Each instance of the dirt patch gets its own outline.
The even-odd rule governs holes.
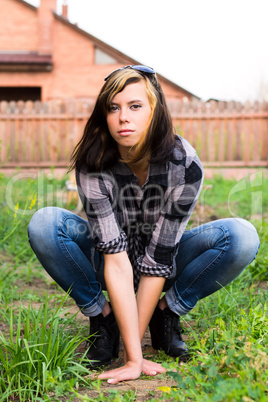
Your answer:
[[[157,376],[150,379],[138,379],[134,381],[130,381],[122,382],[115,386],[108,386],[106,382],[101,385],[101,393],[102,391],[106,397],[111,390],[118,391],[121,393],[128,391],[134,391],[136,395],[135,402],[144,402],[148,401],[153,398],[160,398],[163,392],[158,388],[163,387],[171,387],[172,385],[176,386],[176,383],[170,379],[157,378]],[[94,390],[86,391],[82,390],[81,395],[86,395],[92,398],[96,398],[99,396],[99,392]],[[75,398],[74,401],[79,402],[82,400],[79,398]]]

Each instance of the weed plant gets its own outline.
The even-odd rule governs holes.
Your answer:
[[[0,250],[17,264],[26,264],[32,256],[32,252],[28,243],[27,232],[27,227],[33,213],[40,208],[51,205],[57,205],[61,207],[65,207],[64,200],[65,177],[61,180],[56,180],[53,175],[46,176],[41,174],[38,179],[23,178],[25,175],[18,173],[11,177],[0,174],[0,204],[1,208],[0,223]]]
[[[20,401],[35,400],[40,396],[44,397],[61,385],[62,391],[68,391],[73,384],[86,384],[85,374],[89,372],[81,362],[83,357],[78,357],[77,348],[84,339],[78,332],[71,331],[74,316],[63,318],[64,313],[63,306],[66,295],[59,306],[49,307],[47,297],[37,311],[30,304],[26,309],[22,305],[18,308],[11,307],[7,316],[9,323],[9,332],[0,334],[0,369],[1,373],[0,384],[0,391],[3,398],[18,397]]]

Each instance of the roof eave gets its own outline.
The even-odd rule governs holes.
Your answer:
[[[46,64],[38,63],[40,64],[26,63],[6,63],[4,64],[0,64],[0,72],[28,72],[26,73],[33,72],[51,72],[53,69],[53,64]]]
[[[15,0],[18,2],[34,11],[37,11],[38,9],[38,7],[36,7],[23,0]]]
[[[116,49],[104,42],[72,23],[69,20],[53,11],[53,13],[55,18],[76,31],[77,32],[91,40],[92,42],[102,50],[106,51],[112,57],[117,59],[119,63],[124,63],[141,64],[141,63],[136,60],[135,60]]]
[[[68,26],[84,36],[88,38],[98,47],[106,52],[112,57],[117,59],[119,63],[132,64],[144,64],[136,60],[123,53],[92,35],[86,31],[80,28],[76,25],[70,22],[69,20],[53,11],[53,13],[55,18]],[[199,100],[202,99],[189,91],[188,91],[162,75],[157,73],[158,77],[167,84],[171,86],[175,89],[180,91],[188,97],[193,97]]]

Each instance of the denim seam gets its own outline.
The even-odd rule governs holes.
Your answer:
[[[83,271],[80,267],[75,261],[72,257],[65,245],[64,242],[63,237],[59,232],[59,241],[60,245],[65,252],[66,252],[69,259],[75,268],[78,268],[78,271],[81,276],[85,281],[87,284],[89,289],[89,293],[92,298],[92,292],[91,288],[90,283],[87,278]],[[101,292],[101,289],[96,296],[92,299],[91,304],[87,305],[90,306],[91,306],[96,303],[100,296]],[[70,218],[67,216],[63,216],[61,220],[60,224],[65,225],[66,220]],[[71,218],[74,219],[76,218]]]
[[[80,305],[82,304],[76,303],[78,307],[82,309],[86,308],[91,307],[96,304],[98,304],[99,306],[98,300],[94,302],[95,303],[90,302],[86,304]]]
[[[226,246],[228,243],[228,239],[229,233],[228,229],[223,226],[218,226],[220,227],[213,227],[214,230],[215,229],[221,229],[225,236],[225,244],[221,251],[210,264],[206,267],[204,269],[192,282],[184,291],[181,295],[176,288],[176,281],[174,284],[174,288],[175,294],[179,296],[181,300],[182,304],[182,306],[185,305],[187,309],[188,308],[192,309],[192,307],[190,307],[186,304],[182,298],[182,296],[187,295],[187,293],[193,286],[195,284],[200,280],[205,272],[212,267],[216,260],[222,257],[226,250]],[[209,227],[204,230],[210,230],[212,227]],[[190,237],[192,237],[198,234],[199,233],[197,233]]]
[[[189,311],[193,308],[190,306],[188,306],[188,304],[184,302],[184,301],[179,293],[177,293],[178,295],[179,302],[176,304],[180,305],[183,309],[188,309]]]

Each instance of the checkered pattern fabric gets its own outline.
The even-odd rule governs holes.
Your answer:
[[[87,173],[82,170],[76,174],[78,189],[91,229],[95,249],[103,253],[112,254],[126,250],[133,268],[135,289],[137,289],[140,275],[157,276],[170,278],[175,274],[174,261],[180,240],[200,193],[203,179],[203,169],[200,161],[195,151],[189,143],[181,137],[176,136],[177,146],[175,147],[172,160],[164,164],[150,164],[146,182],[140,187],[137,178],[125,163],[119,162],[110,170],[102,173]]]

